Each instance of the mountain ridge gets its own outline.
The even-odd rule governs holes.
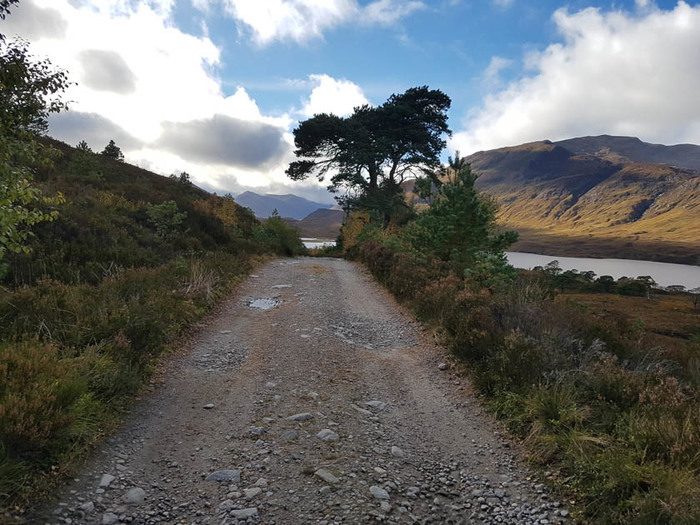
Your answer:
[[[240,205],[251,209],[257,218],[266,218],[272,215],[275,208],[280,216],[301,220],[318,209],[328,209],[334,205],[315,202],[293,194],[265,194],[261,195],[251,191],[247,191],[235,197],[234,200]]]

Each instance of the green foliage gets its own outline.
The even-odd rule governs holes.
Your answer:
[[[299,236],[298,230],[284,222],[279,216],[276,212],[255,229],[253,235],[254,240],[264,246],[269,250],[280,255],[291,256],[306,254],[306,250]]]
[[[319,114],[303,122],[294,131],[297,161],[291,163],[286,173],[292,180],[302,180],[315,175],[320,181],[332,173],[329,188],[333,191],[347,190],[347,194],[339,199],[348,208],[358,207],[372,211],[386,226],[395,211],[406,206],[401,198],[402,190],[400,185],[409,174],[415,175],[427,169],[435,169],[440,165],[439,156],[445,145],[443,135],[451,133],[447,125],[447,112],[451,103],[450,98],[439,90],[430,90],[426,86],[410,89],[402,94],[394,94],[380,107],[363,106],[356,108],[351,116],[343,118],[332,114]]]
[[[98,156],[96,155],[85,141],[80,141],[76,147],[74,152],[71,156],[67,169],[68,173],[81,177],[98,180],[103,178],[100,164]]]
[[[149,204],[145,210],[151,224],[155,227],[157,235],[165,240],[171,240],[184,232],[184,226],[187,214],[178,212],[177,202],[171,200],[157,205]]]
[[[186,172],[182,171],[179,175],[174,174],[170,175],[170,178],[175,181],[185,186],[191,185],[192,184],[190,175]]]
[[[49,208],[63,201],[60,194],[55,198],[45,198],[32,181],[36,167],[50,163],[50,156],[37,141],[36,135],[46,131],[48,115],[65,109],[65,104],[59,99],[67,84],[66,74],[61,71],[54,71],[48,61],[36,61],[29,55],[27,43],[20,41],[7,43],[0,38],[0,279],[7,271],[7,265],[2,262],[7,252],[28,252],[27,242],[32,234],[31,228],[41,222],[54,220],[57,215],[56,210]],[[4,3],[1,11],[4,16],[8,11],[10,3]]]
[[[10,13],[10,7],[19,3],[19,0],[0,0],[0,19],[4,20],[6,16]],[[4,35],[0,35],[0,40],[4,40]]]
[[[430,208],[418,216],[416,220],[408,225],[404,233],[407,240],[415,251],[448,262],[458,274],[469,268],[472,275],[483,282],[490,279],[489,275],[501,269],[506,270],[507,265],[501,255],[505,247],[517,240],[517,233],[509,232],[494,234],[496,205],[492,201],[477,192],[474,186],[477,176],[471,170],[468,164],[457,154],[455,160],[450,159],[457,170],[453,169],[448,181],[443,183],[439,177],[434,178],[439,183]],[[473,266],[478,259],[479,265]]]
[[[66,109],[66,104],[59,98],[68,85],[67,74],[63,71],[54,69],[48,60],[34,60],[29,53],[28,44],[22,40],[10,42],[0,42],[0,115],[1,136],[28,140],[33,135],[46,133],[48,126],[48,116]]]
[[[120,162],[124,160],[124,156],[120,148],[115,144],[114,140],[110,140],[101,153],[102,155],[106,157]]]

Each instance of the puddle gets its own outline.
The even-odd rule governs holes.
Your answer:
[[[261,298],[257,299],[249,300],[248,305],[249,307],[257,309],[266,310],[274,308],[280,305],[281,301],[276,299],[266,298]]]

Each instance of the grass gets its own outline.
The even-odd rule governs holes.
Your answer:
[[[558,301],[566,302],[571,301],[582,306],[595,315],[601,318],[617,315],[622,315],[632,322],[639,320],[643,323],[647,333],[688,341],[696,334],[700,324],[700,309],[693,306],[692,298],[686,294],[653,293],[649,299],[641,297],[634,297],[610,294],[567,294],[556,297]]]

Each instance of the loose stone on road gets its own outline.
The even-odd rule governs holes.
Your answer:
[[[357,265],[338,259],[306,258],[271,262],[240,286],[235,295],[200,328],[187,352],[164,363],[165,382],[136,407],[121,431],[102,447],[77,481],[64,488],[51,508],[29,519],[31,523],[80,524],[132,523],[136,524],[335,523],[479,523],[538,524],[567,522],[568,510],[549,495],[515,457],[516,447],[506,440],[446,362],[445,352],[426,338],[417,324]]]

